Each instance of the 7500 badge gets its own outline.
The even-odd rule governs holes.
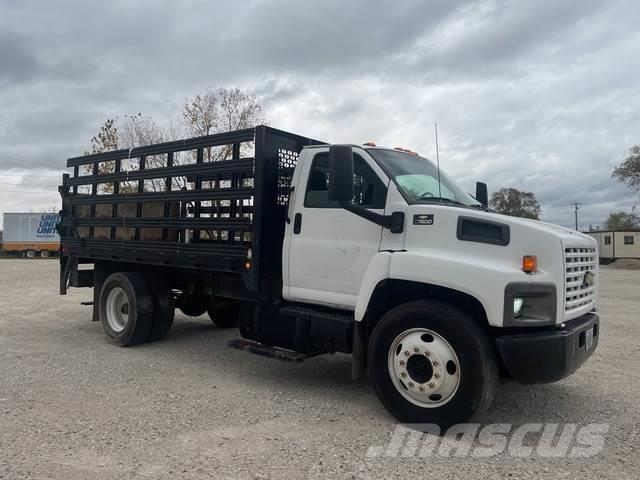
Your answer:
[[[434,223],[434,215],[432,214],[417,214],[413,216],[413,224],[416,225],[433,225]]]

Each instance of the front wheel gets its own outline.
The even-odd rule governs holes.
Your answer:
[[[464,422],[483,413],[490,405],[493,399],[498,379],[498,371],[496,357],[489,338],[469,315],[445,303],[433,301],[417,301],[401,305],[388,312],[375,327],[369,342],[369,367],[375,391],[386,408],[401,422],[412,423],[434,423],[444,429],[456,423]]]

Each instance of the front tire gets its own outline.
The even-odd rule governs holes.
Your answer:
[[[104,330],[110,342],[119,346],[129,346],[141,343],[147,339],[151,330],[153,322],[153,295],[146,280],[142,274],[133,272],[124,272],[111,274],[103,284],[99,299],[99,317]]]
[[[406,423],[434,423],[445,429],[454,424],[464,422],[485,412],[493,400],[498,380],[498,370],[495,352],[487,335],[469,315],[445,303],[434,301],[415,301],[398,306],[387,313],[376,326],[370,338],[368,363],[375,391],[386,408],[399,420]]]

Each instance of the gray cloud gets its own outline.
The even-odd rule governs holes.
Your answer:
[[[35,77],[43,69],[32,46],[29,45],[29,39],[24,35],[12,31],[8,30],[0,30],[0,87],[8,84],[27,81]]]
[[[8,192],[37,182],[17,176],[16,158],[27,160],[22,169],[42,174],[36,164],[61,172],[65,158],[82,152],[105,117],[142,112],[166,123],[175,119],[183,99],[210,86],[240,86],[260,96],[271,125],[331,141],[363,142],[371,139],[383,144],[411,146],[430,158],[434,156],[433,122],[439,122],[442,166],[470,191],[476,179],[486,180],[492,189],[508,186],[534,191],[542,203],[544,219],[569,225],[573,222],[569,202],[583,202],[582,225],[599,224],[612,209],[630,209],[639,197],[610,178],[610,172],[631,144],[640,142],[640,89],[637,85],[640,14],[633,1],[580,1],[516,2],[508,1],[438,2],[328,1],[317,4],[287,0],[236,2],[230,0],[175,2],[138,1],[88,2],[77,0],[45,3],[28,0],[0,3],[0,174],[0,187],[10,179],[24,186],[0,189],[0,210],[21,210],[49,205],[57,194]]]

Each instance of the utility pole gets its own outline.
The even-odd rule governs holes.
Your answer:
[[[441,187],[440,171],[439,154],[438,138],[437,123],[434,123],[435,133],[436,152],[437,164],[437,173],[438,187],[438,191],[439,199],[442,200]]]
[[[575,230],[578,230],[578,212],[579,208],[582,204],[583,203],[579,203],[575,202],[576,203],[569,204],[574,207],[575,225]]]

